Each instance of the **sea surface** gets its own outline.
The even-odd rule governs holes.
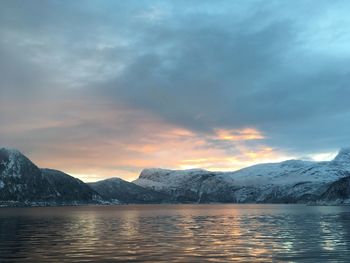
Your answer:
[[[0,208],[0,262],[272,262],[350,262],[350,207],[344,206],[266,205],[228,205],[216,204],[214,205],[129,205],[31,208]]]

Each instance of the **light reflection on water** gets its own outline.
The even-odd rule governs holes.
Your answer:
[[[223,262],[227,261],[250,262],[282,261],[293,262],[349,262],[350,254],[350,207],[325,207],[294,205],[131,205],[127,206],[102,206],[39,208],[0,208],[0,262],[94,262],[98,261],[109,262]]]

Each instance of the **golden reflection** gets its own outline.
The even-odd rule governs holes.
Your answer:
[[[322,246],[324,250],[332,251],[336,249],[337,249],[340,238],[343,234],[343,231],[336,229],[339,225],[334,224],[334,222],[328,222],[324,220],[320,220],[320,227],[322,234]]]
[[[121,232],[117,234],[119,234],[127,237],[131,237],[138,236],[139,234],[139,221],[140,215],[139,211],[135,210],[129,210],[123,213],[122,213],[120,218],[121,220],[121,228],[120,226]]]
[[[59,262],[64,258],[70,262],[80,261],[100,262],[117,260],[123,262],[149,261],[200,262],[206,261],[233,262],[307,261],[316,259],[321,262],[330,260],[344,262],[349,258],[348,241],[348,207],[332,211],[338,214],[329,213],[332,208],[323,208],[327,213],[309,207],[280,205],[172,205],[88,207],[60,208],[35,208],[18,210],[10,209],[3,213],[3,222],[0,246],[2,252],[1,256],[23,259],[27,258],[34,262],[48,261]],[[15,244],[12,240],[19,234]]]

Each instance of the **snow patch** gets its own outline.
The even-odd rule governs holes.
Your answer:
[[[5,167],[3,174],[6,176],[15,177],[20,178],[21,176],[22,155],[18,150],[10,149],[6,149],[5,153],[6,152],[8,156],[8,160],[6,163],[3,159],[2,163]]]

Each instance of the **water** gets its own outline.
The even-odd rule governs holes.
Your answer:
[[[350,207],[326,207],[294,205],[126,205],[124,206],[98,206],[42,208],[0,208],[0,262],[170,262],[264,262],[268,261],[303,262],[350,262]]]

